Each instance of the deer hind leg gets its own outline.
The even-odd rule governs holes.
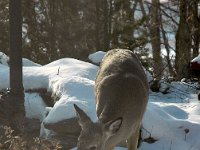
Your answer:
[[[141,129],[138,128],[135,133],[130,136],[132,137],[129,137],[128,141],[127,139],[127,149],[130,150],[137,150],[138,141],[139,137],[139,130]]]

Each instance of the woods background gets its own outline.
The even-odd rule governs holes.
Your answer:
[[[148,68],[153,71],[154,77],[160,79],[162,75],[163,70],[167,69],[168,74],[179,79],[188,76],[188,65],[191,59],[199,54],[200,28],[199,0],[173,0],[160,3],[159,0],[153,0],[151,2],[140,0],[75,0],[22,0],[23,32],[23,56],[36,62],[41,64],[45,64],[57,59],[65,57],[72,57],[83,60],[87,60],[89,54],[99,50],[106,51],[115,48],[127,48],[142,56],[143,64]],[[0,51],[9,54],[9,4],[8,0],[0,1]]]

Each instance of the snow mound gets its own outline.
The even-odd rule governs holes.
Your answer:
[[[95,104],[93,86],[94,86],[94,82],[98,68],[97,66],[78,60],[70,58],[63,58],[41,67],[35,66],[29,66],[23,67],[23,84],[25,90],[32,89],[38,89],[43,88],[53,92],[59,99],[59,100],[50,111],[45,121],[49,123],[55,122],[74,117],[75,115],[74,110],[72,105],[75,103],[84,109],[90,114],[90,117],[96,120],[96,116],[90,112],[95,112]],[[31,109],[29,109],[30,104],[35,106],[33,99],[42,99],[37,95],[28,94],[25,99],[30,102],[25,102],[27,118],[31,118],[38,117],[41,121],[42,117],[37,114]],[[0,86],[0,90],[5,89],[9,87],[9,70],[8,66],[0,65],[0,80],[1,84]],[[45,106],[40,102],[38,102],[38,107]],[[45,110],[41,108],[37,108],[39,109],[38,113]],[[89,110],[89,106],[93,108]]]
[[[187,119],[187,113],[179,108],[174,106],[169,106],[161,107],[159,103],[151,103],[151,101],[148,105],[143,121],[143,128],[146,130],[143,130],[143,136],[144,138],[148,138],[151,133],[151,136],[158,140],[155,144],[151,144],[143,143],[141,147],[144,147],[140,150],[147,150],[147,148],[156,150],[165,149],[185,150],[189,149],[198,150],[200,146],[199,140],[200,136],[200,124],[195,123],[188,120]],[[177,118],[173,117],[175,115]],[[144,132],[147,131],[149,132]]]
[[[24,102],[25,107],[26,117],[32,119],[38,119],[42,122],[45,117],[45,113],[46,105],[43,101],[43,100],[39,95],[38,93],[25,93],[25,104]]]
[[[100,64],[103,58],[106,53],[107,52],[100,51],[98,51],[94,53],[89,55],[89,57],[88,57],[91,61],[92,62],[95,64]]]
[[[153,77],[149,71],[144,68],[143,68],[147,77],[147,81],[150,83],[152,80],[153,82]]]
[[[41,66],[41,65],[34,62],[26,58],[23,58],[22,60],[23,66]]]
[[[166,105],[168,106],[164,106],[162,107],[164,111],[168,113],[170,115],[177,119],[188,119],[188,113],[186,112],[182,109],[174,105]]]
[[[56,94],[60,96],[60,97],[59,101],[57,101],[45,120],[46,123],[54,123],[62,120],[71,118],[76,116],[74,109],[73,104],[77,104],[78,105],[84,110],[85,110],[88,115],[95,121],[97,117],[96,116],[94,112],[95,112],[95,104],[93,87],[94,85],[94,81],[89,79],[76,76],[72,76],[64,79],[61,78],[59,81],[58,77],[56,80],[56,78],[51,81],[52,85],[52,89]]]
[[[9,61],[9,57],[5,54],[2,52],[0,52],[0,64],[2,64],[8,66]],[[41,65],[34,62],[26,58],[22,58],[22,62],[23,66],[41,66]]]
[[[200,55],[196,56],[198,57],[193,58],[191,62],[198,62],[196,63],[200,64]]]
[[[9,70],[8,66],[0,64],[0,90],[5,89],[9,87]]]
[[[0,64],[7,65],[8,65],[9,59],[9,57],[5,54],[2,52],[0,52]]]

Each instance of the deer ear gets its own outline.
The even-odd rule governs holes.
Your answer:
[[[75,108],[78,120],[78,122],[82,129],[87,123],[93,122],[91,120],[84,111],[75,104],[74,103],[74,108]]]
[[[106,123],[105,125],[105,129],[108,136],[112,136],[118,132],[121,127],[123,119],[121,118],[122,117],[118,118],[114,120],[112,120]]]

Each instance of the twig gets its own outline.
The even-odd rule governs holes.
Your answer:
[[[59,75],[60,69],[60,65],[58,69],[57,75]]]
[[[151,138],[151,133],[153,128],[153,125],[151,131],[151,132],[150,132],[142,126],[141,128],[146,131],[149,135]]]

